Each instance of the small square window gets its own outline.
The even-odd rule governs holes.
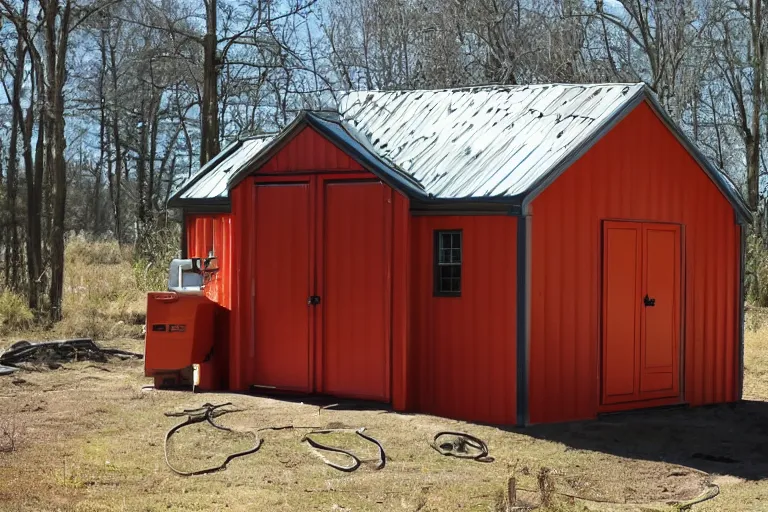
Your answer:
[[[458,230],[450,231],[435,231],[434,266],[434,296],[451,296],[455,297],[461,295],[462,258],[462,232]]]

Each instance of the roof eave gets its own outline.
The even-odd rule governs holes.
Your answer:
[[[586,139],[576,146],[573,150],[569,151],[554,165],[552,169],[534,182],[522,195],[522,204],[523,210],[527,210],[532,201],[572,165],[591,149],[601,138],[609,132],[635,108],[642,102],[645,95],[645,89],[640,87],[626,103],[612,115],[603,120],[592,136]]]
[[[229,197],[204,198],[173,198],[168,201],[167,208],[179,208],[189,212],[227,212],[231,209]]]
[[[184,207],[177,201],[185,201],[181,196],[202,178],[207,175],[210,170],[242,146],[242,140],[237,140],[227,146],[199,169],[198,172],[182,184],[182,186],[175,190],[170,196],[167,203],[167,207]]]
[[[753,222],[752,212],[739,194],[732,191],[723,181],[729,179],[723,171],[714,166],[698,147],[679,127],[666,111],[652,92],[646,87],[644,91],[646,100],[654,112],[700,166],[705,171],[716,186],[732,205],[736,214],[738,222],[749,224]]]
[[[751,223],[753,219],[752,214],[747,206],[739,195],[734,193],[722,180],[728,179],[723,172],[713,166],[693,142],[688,138],[660,104],[653,93],[647,86],[643,86],[619,109],[611,116],[603,121],[594,134],[565,155],[550,171],[534,183],[522,196],[522,208],[525,212],[534,199],[610,131],[642,102],[647,102],[654,112],[707,174],[723,195],[729,200],[740,223]]]

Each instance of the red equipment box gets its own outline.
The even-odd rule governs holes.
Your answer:
[[[215,338],[216,322],[218,305],[203,295],[186,295],[173,292],[152,292],[147,295],[147,308],[145,346],[145,376],[155,377],[155,386],[180,385],[192,379],[192,365],[199,365],[199,370],[205,369],[206,375],[200,381],[203,388],[214,388],[215,376],[209,374],[214,371],[215,365],[210,364]]]

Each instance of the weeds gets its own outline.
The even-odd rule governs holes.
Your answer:
[[[34,320],[34,316],[23,298],[19,295],[8,290],[4,290],[0,295],[0,333],[5,334],[11,331],[16,331],[29,328]]]
[[[17,420],[16,416],[11,416],[0,418],[0,453],[9,453],[17,451],[23,445],[26,435],[26,429],[24,425]]]
[[[145,234],[141,242],[137,247],[133,267],[133,272],[138,288],[144,292],[163,290],[167,287],[168,271],[170,261],[179,256],[179,243],[180,233],[178,225],[172,225],[167,227],[153,230]]]
[[[139,336],[145,319],[145,294],[134,277],[132,251],[127,247],[120,247],[115,241],[91,241],[80,235],[68,238],[65,254],[65,290],[63,302],[63,320],[54,326],[55,335],[64,337],[85,336],[101,340],[114,338]]]
[[[554,480],[551,475],[551,470],[546,467],[542,467],[537,476],[537,481],[541,505],[544,507],[552,507],[555,493],[555,485]]]
[[[751,303],[760,306],[768,306],[768,250],[765,249],[764,243],[756,234],[752,234],[747,238],[746,249],[745,288],[747,297]]]

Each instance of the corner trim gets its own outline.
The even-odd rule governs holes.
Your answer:
[[[529,252],[530,246],[530,216],[517,216],[517,234],[516,297],[516,374],[517,426],[526,426],[529,422],[529,335],[528,314],[529,310],[530,262]]]
[[[746,227],[743,223],[739,225],[740,235],[740,263],[738,289],[738,298],[739,302],[738,307],[738,362],[739,366],[738,370],[736,392],[737,390],[736,400],[741,400],[743,395],[744,369],[745,320],[745,288],[744,284],[746,256]]]
[[[186,219],[187,212],[183,209],[181,209],[181,241],[180,239],[181,248],[180,256],[183,260],[187,258],[187,217]]]

